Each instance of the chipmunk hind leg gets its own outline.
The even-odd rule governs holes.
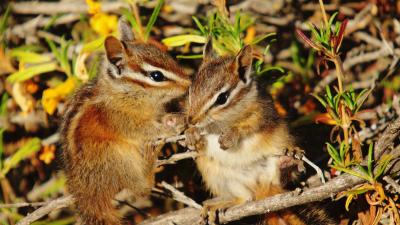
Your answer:
[[[121,225],[121,219],[117,211],[113,206],[111,200],[112,200],[111,196],[107,195],[96,195],[96,201],[91,201],[92,198],[86,198],[85,196],[81,196],[77,195],[79,196],[75,196],[75,200],[78,212],[79,218],[77,224],[82,225]]]
[[[218,224],[218,213],[236,205],[238,205],[245,202],[245,200],[240,198],[230,198],[218,197],[216,198],[207,200],[203,202],[203,208],[201,214],[201,215],[203,219],[203,223],[213,225]]]

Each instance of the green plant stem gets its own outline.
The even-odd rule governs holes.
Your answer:
[[[131,5],[130,3],[132,11],[136,21],[138,25],[139,31],[141,33],[137,34],[140,36],[140,39],[144,40],[143,28],[140,17],[139,10],[137,6],[137,1],[134,1]]]
[[[344,71],[341,59],[340,58],[337,54],[332,60],[335,65],[336,73],[338,80],[339,94],[343,93],[343,83]]]
[[[328,27],[329,25],[326,13],[324,6],[323,0],[319,0],[319,2],[321,9],[323,17],[323,18],[325,25],[326,28],[330,29],[330,27]]]

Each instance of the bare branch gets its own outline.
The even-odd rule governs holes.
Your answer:
[[[389,124],[381,136],[376,143],[374,149],[374,159],[378,159],[384,154],[387,149],[393,145],[393,141],[397,138],[399,137],[400,131],[400,118],[397,118],[396,120],[390,123]]]
[[[277,195],[258,201],[249,202],[242,205],[233,207],[219,214],[219,221],[223,224],[228,222],[237,220],[244,217],[256,215],[279,210],[294,206],[321,200],[328,198],[332,195],[350,188],[365,181],[360,178],[345,174],[331,180],[322,186],[309,189],[300,194],[296,191],[286,193]],[[200,210],[190,208],[187,208],[161,215],[152,219],[146,220],[139,225],[147,225],[182,224],[196,224],[201,221]]]
[[[383,176],[383,180],[384,180],[394,188],[397,193],[400,193],[400,187],[399,183],[394,180],[389,176],[385,176],[384,178]]]
[[[183,193],[178,190],[171,185],[167,183],[164,181],[162,181],[161,186],[171,192],[172,196],[173,199],[177,201],[185,204],[190,207],[192,207],[198,209],[202,209],[202,206],[194,201],[194,200],[188,197]]]
[[[186,152],[180,153],[172,155],[170,158],[162,160],[158,160],[156,164],[157,166],[158,167],[163,165],[174,164],[178,161],[185,159],[192,158],[193,160],[196,156],[197,158],[198,153],[194,151],[188,151]]]
[[[30,203],[26,202],[22,202],[20,203],[4,204],[0,204],[0,208],[14,208],[31,207],[36,207],[45,205],[49,203],[50,202],[38,202]]]
[[[301,160],[302,160],[313,168],[317,173],[320,178],[322,183],[326,183],[324,175],[321,169],[304,155],[302,155],[298,158]],[[294,156],[297,157],[297,156],[298,155]]]
[[[66,1],[56,2],[39,2],[33,1],[35,2],[13,2],[11,5],[12,12],[18,14],[34,14],[53,15],[65,13],[73,13],[80,14],[88,12],[88,7],[86,3],[82,2],[70,2]],[[128,4],[124,2],[103,2],[100,9],[104,12],[118,12],[121,7],[128,7]]]
[[[72,205],[73,201],[73,198],[70,194],[69,196],[61,197],[57,199],[51,201],[47,204],[41,207],[30,214],[29,214],[18,222],[17,225],[28,225],[37,220],[48,214],[52,211],[58,209],[59,209]]]

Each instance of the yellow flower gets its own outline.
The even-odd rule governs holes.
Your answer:
[[[59,102],[62,100],[75,89],[76,85],[74,78],[68,78],[67,80],[56,87],[54,88],[49,88],[47,89],[43,92],[42,103],[44,109],[48,114],[52,115],[55,111]]]
[[[115,31],[117,27],[117,16],[113,15],[109,15],[102,12],[101,11],[101,5],[100,3],[93,0],[86,0],[86,2],[88,6],[88,12],[91,16],[90,21],[89,20],[90,25],[95,32],[103,36],[109,35]]]
[[[56,149],[54,145],[47,145],[45,146],[44,146],[43,150],[39,157],[39,159],[45,163],[46,164],[50,164],[53,160],[55,157],[55,151]]]
[[[113,15],[109,15],[104,13],[97,13],[91,17],[89,23],[93,30],[99,34],[103,36],[109,35],[110,34],[114,32],[117,28],[118,19],[117,16]]]
[[[86,2],[88,6],[88,13],[93,15],[101,12],[101,6],[99,2],[96,2],[92,0],[86,0]]]

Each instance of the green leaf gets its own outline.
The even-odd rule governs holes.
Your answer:
[[[88,72],[89,76],[90,81],[92,78],[96,77],[99,67],[99,64],[101,60],[100,61],[98,54],[92,61],[91,65]]]
[[[61,17],[61,14],[57,14],[53,16],[52,16],[49,22],[45,25],[43,29],[46,30],[50,29],[54,24],[57,20],[58,19]]]
[[[376,173],[374,177],[375,180],[379,178],[383,173],[386,169],[386,168],[393,158],[393,156],[391,155],[386,154],[382,156],[378,162],[378,165],[376,167]]]
[[[240,35],[240,30],[241,30],[240,26],[241,18],[239,10],[235,15],[235,24],[234,22],[235,26],[234,33],[236,37],[239,37]]]
[[[343,142],[340,144],[340,147],[339,151],[341,162],[344,162],[345,156],[348,149],[347,145]]]
[[[335,107],[334,101],[335,99],[333,97],[329,86],[326,86],[326,97],[327,103],[328,103],[330,107],[334,109]]]
[[[5,116],[7,113],[7,102],[9,98],[9,96],[7,92],[3,92],[5,93],[2,95],[0,106],[0,116]]]
[[[206,29],[200,22],[197,18],[198,17],[192,16],[192,18],[196,25],[200,31],[202,35],[206,36],[208,35]]]
[[[316,28],[315,25],[314,25],[310,23],[308,23],[309,28],[317,41],[320,41],[321,39],[321,37]]]
[[[54,42],[48,39],[45,39],[49,46],[52,52],[56,58],[58,62],[59,60],[59,63],[62,59],[62,57],[56,46]]]
[[[201,54],[198,54],[194,55],[178,55],[177,58],[180,59],[199,59],[203,58],[203,55]]]
[[[327,103],[326,102],[325,100],[316,94],[312,93],[311,95],[314,97],[326,108]]]
[[[273,36],[277,34],[275,33],[268,33],[270,34],[262,35],[254,39],[251,43],[251,45],[255,45],[262,41],[263,40],[271,36]]]
[[[10,4],[8,4],[6,9],[4,13],[1,18],[0,23],[0,36],[2,37],[7,27],[7,25],[10,13],[10,8],[11,10]]]
[[[147,24],[145,30],[144,36],[144,40],[148,40],[148,38],[152,28],[156,21],[163,4],[164,4],[164,0],[158,0],[158,3],[154,9],[148,23]]]
[[[276,70],[282,73],[286,72],[285,71],[282,67],[278,66],[265,66],[267,67],[263,67],[265,68],[263,69],[258,73],[256,74],[258,75],[262,75],[272,70]]]
[[[57,69],[57,63],[55,62],[48,62],[50,63],[45,63],[33,66],[30,67],[20,71],[13,73],[9,76],[8,75],[7,81],[12,83],[24,81],[29,79],[35,76],[40,74],[49,72],[53,71]]]
[[[5,130],[4,128],[0,128],[0,171],[3,167],[3,161],[4,145],[3,138]]]
[[[333,24],[333,20],[334,20],[338,13],[339,12],[336,12],[332,15],[331,16],[328,23],[329,25],[330,26]],[[330,28],[329,26],[329,30]]]
[[[36,45],[30,44],[32,45],[21,45],[12,49],[12,50],[17,51],[22,51],[39,52],[44,51],[47,49],[40,45]]]
[[[34,153],[40,150],[41,146],[41,142],[39,138],[33,138],[23,146],[19,149],[11,156],[7,159],[5,161],[3,169],[0,172],[0,179],[4,178],[7,173],[12,169],[16,167],[19,163],[21,161],[29,157]]]
[[[372,142],[369,146],[368,154],[368,158],[367,162],[368,172],[369,176],[373,177],[372,166],[373,168],[373,145]]]
[[[341,164],[343,162],[340,159],[339,155],[337,151],[330,143],[326,143],[327,145],[327,149],[329,154],[332,158],[337,164]]]
[[[366,174],[364,175],[369,177],[368,171],[362,166],[360,165],[356,165],[359,170],[364,174]]]
[[[342,96],[344,99],[346,104],[351,110],[355,109],[354,104],[354,103],[349,96],[348,97],[346,93],[345,92]]]
[[[332,94],[329,86],[326,86],[326,93],[329,99],[332,99]]]
[[[193,35],[187,34],[189,35],[179,35],[163,39],[162,41],[166,46],[171,47],[181,46],[191,42],[196,43],[204,43],[207,41],[205,37],[198,35]]]
[[[355,112],[358,112],[359,110],[362,106],[365,101],[366,99],[367,101],[368,96],[369,96],[373,89],[366,89],[362,90],[356,98],[356,102],[357,108],[356,106]]]
[[[341,98],[340,98],[342,95],[343,94],[339,93],[333,98],[334,108],[336,112],[338,109]]]
[[[84,44],[82,48],[82,52],[91,52],[102,49],[104,41],[106,37],[101,37],[99,38],[94,40],[88,43]]]
[[[14,49],[10,51],[10,56],[13,57],[17,58],[18,60],[23,62],[26,63],[41,63],[48,62],[52,59],[51,58],[50,56],[37,53],[29,51],[19,50],[18,49],[16,50]]]
[[[60,64],[62,68],[67,75],[68,77],[72,76],[71,66],[69,62],[68,55],[68,50],[70,46],[73,43],[70,41],[66,41],[68,42],[63,42],[61,45],[61,59]]]
[[[365,175],[362,173],[357,172],[351,169],[346,168],[342,166],[334,165],[330,166],[335,169],[343,172],[358,177],[367,181],[368,181],[372,180],[366,175]]]
[[[142,31],[140,25],[139,27],[137,20],[136,22],[136,18],[132,15],[131,11],[125,8],[122,8],[121,11],[125,18],[128,20],[132,27],[135,31],[138,34],[142,35]]]

